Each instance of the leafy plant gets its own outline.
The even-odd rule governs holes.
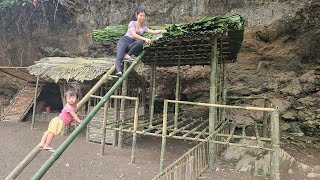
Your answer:
[[[23,7],[26,3],[30,3],[33,1],[29,0],[0,0],[0,10],[2,10],[6,8],[12,7],[14,5],[23,5]]]

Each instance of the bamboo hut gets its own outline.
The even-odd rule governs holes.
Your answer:
[[[44,85],[36,103],[34,104],[42,104],[34,107],[38,107],[33,112],[34,116],[33,120],[49,120],[58,115],[65,103],[64,100],[64,94],[67,90],[70,84],[74,84],[83,95],[87,93],[97,82],[101,77],[113,67],[114,61],[114,57],[100,58],[83,58],[79,57],[75,58],[65,57],[47,57],[35,62],[35,64],[28,67],[29,73],[37,77],[42,80]],[[101,125],[103,117],[103,109],[93,119],[88,126],[87,133],[87,140],[90,141],[100,142],[101,136]],[[145,81],[144,83],[137,73],[133,73],[128,81],[128,85],[131,89],[127,94],[131,96],[140,97],[142,102],[144,98],[143,94]],[[112,84],[116,79],[112,79],[112,75],[109,76],[110,81],[105,81],[103,86],[99,87],[95,92],[94,95],[99,96],[103,96],[109,89]],[[83,117],[90,109],[98,103],[98,99],[92,99],[83,105],[81,109],[78,110],[78,114]],[[111,112],[115,114],[114,119],[109,121],[116,121],[120,110],[116,108],[118,102],[114,101],[110,103]],[[130,119],[133,109],[131,103],[127,103],[125,109],[125,117]],[[145,103],[140,103],[139,109],[140,115],[144,115]],[[51,112],[47,112],[43,111],[45,105],[51,105]],[[121,90],[118,90],[117,95],[121,95]],[[113,136],[113,133],[108,133],[108,137]]]

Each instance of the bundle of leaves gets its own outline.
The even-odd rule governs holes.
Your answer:
[[[92,34],[92,39],[95,41],[100,42],[104,42],[108,41],[112,42],[116,42],[126,33],[128,29],[128,25],[118,25],[114,26],[107,26],[106,28],[99,30],[94,30]],[[155,29],[165,29],[166,26],[151,26],[148,28]],[[151,38],[154,36],[151,34],[146,33],[144,36],[144,37]]]
[[[229,29],[242,31],[244,28],[245,20],[239,15],[232,15],[234,16],[224,17],[219,16],[211,17],[206,17],[198,21],[190,23],[173,24],[169,24],[162,26],[151,26],[148,28],[155,29],[165,29],[168,31],[160,36],[146,35],[145,37],[153,38],[153,43],[149,46],[155,46],[172,40],[186,37],[205,36],[211,36],[222,33]],[[94,30],[92,36],[93,40],[98,41],[110,41],[115,42],[119,40],[121,36],[125,34],[128,28],[128,25],[118,25],[116,26],[108,26],[104,29],[100,30]]]

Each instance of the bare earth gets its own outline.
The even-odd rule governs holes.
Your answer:
[[[83,131],[74,141],[54,164],[45,175],[42,179],[76,179],[80,180],[95,179],[109,179],[134,180],[151,179],[159,173],[159,165],[161,142],[161,138],[157,138],[148,136],[140,136],[138,143],[136,154],[136,164],[130,164],[131,148],[131,144],[126,144],[123,149],[114,148],[110,145],[106,146],[104,158],[100,156],[100,144],[96,143],[89,143],[85,142],[85,131]],[[30,130],[30,122],[18,123],[0,122],[0,179],[4,179],[19,163],[39,142],[43,132],[46,128],[49,122],[36,122],[36,127],[34,131]],[[200,179],[205,179],[209,180],[214,179],[242,179],[244,180],[267,179],[269,178],[252,176],[247,173],[240,173],[234,172],[228,163],[220,159],[217,162],[215,171],[205,173]],[[170,164],[195,145],[193,142],[169,139],[167,144],[166,165]],[[41,166],[52,154],[52,152],[42,151],[16,179],[30,179],[37,171]],[[68,136],[59,136],[53,140],[53,147],[57,148]],[[283,173],[281,177],[287,177]],[[314,157],[309,159],[315,160]],[[283,178],[286,179],[293,179],[291,178]]]

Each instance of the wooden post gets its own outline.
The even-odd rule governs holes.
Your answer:
[[[125,115],[126,103],[126,99],[121,99],[120,110],[120,118],[121,124],[120,129],[122,129],[123,124],[125,120]],[[127,78],[123,81],[122,86],[122,91],[121,89],[122,96],[126,96],[127,94],[127,82],[128,82]],[[123,131],[119,131],[118,146],[120,148],[124,147],[123,146]],[[127,70],[128,66],[128,62],[125,62],[124,60],[124,65],[123,72],[125,72]]]
[[[116,124],[119,120],[119,99],[114,99],[114,122],[116,122]],[[117,143],[117,139],[119,132],[120,131],[114,130],[113,143],[113,147],[116,147]],[[114,93],[114,95],[118,95],[118,88],[117,88]]]
[[[270,113],[265,111],[264,113],[263,111],[263,137],[267,137],[268,122],[269,116]],[[269,101],[266,97],[264,101],[264,106],[265,108],[269,107],[270,103],[269,105]]]
[[[138,123],[139,107],[139,100],[137,97],[137,100],[135,100],[134,118],[134,122],[133,135],[132,150],[131,159],[131,163],[135,163],[135,153],[136,149],[137,135],[136,130],[137,132],[138,127]]]
[[[163,121],[162,138],[161,152],[160,159],[160,173],[164,168],[165,153],[166,149],[166,142],[167,126],[167,115],[168,101],[166,100],[164,100],[163,115]]]
[[[33,111],[32,115],[31,130],[35,129],[34,128],[35,116],[36,109],[36,105],[38,92],[39,79],[39,76],[37,76],[36,85],[36,87],[34,96]]]
[[[175,100],[180,100],[180,71],[181,55],[181,42],[179,42],[179,50],[178,61],[177,68],[176,83],[176,87]],[[174,129],[177,129],[178,127],[178,120],[179,108],[179,104],[177,103],[175,103],[175,107],[174,124]]]
[[[104,108],[104,113],[102,125],[101,134],[102,132],[101,139],[101,148],[100,155],[103,156],[104,156],[105,142],[106,131],[106,127],[108,116],[109,100],[105,103]]]
[[[274,151],[272,152],[271,161],[271,179],[274,180],[279,180],[280,178],[280,143],[279,124],[279,115],[278,108],[271,113],[271,131],[272,147]]]
[[[149,110],[150,118],[150,125],[148,126],[152,127],[153,126],[154,112],[154,104],[155,100],[156,86],[156,59],[157,55],[155,52],[155,60],[153,64],[152,63],[151,76],[151,81],[150,79],[151,86],[150,84],[151,89],[150,104]]]
[[[211,57],[211,63],[210,82],[210,98],[209,102],[212,104],[216,104],[217,86],[217,63],[218,59],[217,42],[217,38],[216,36],[212,38],[211,39],[212,48]],[[209,133],[213,133],[215,131],[215,127],[217,119],[217,108],[213,107],[209,107]],[[209,167],[212,171],[214,165],[215,159],[215,144],[213,143],[209,143]],[[216,137],[211,137],[210,141],[214,141],[214,138]]]

